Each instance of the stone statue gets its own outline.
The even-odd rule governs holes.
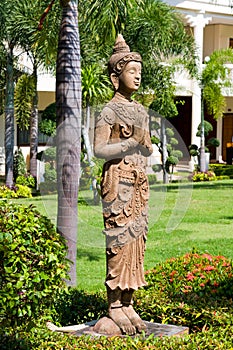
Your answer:
[[[133,307],[133,292],[146,284],[144,277],[144,255],[148,221],[148,203],[149,191],[148,180],[145,172],[146,158],[151,155],[153,151],[149,133],[149,118],[143,106],[131,99],[132,93],[138,90],[141,80],[142,59],[139,53],[131,52],[122,35],[118,35],[111,58],[108,65],[110,78],[113,85],[115,94],[111,101],[105,105],[96,122],[94,148],[95,155],[106,160],[103,170],[101,188],[101,192],[106,241],[107,274],[105,283],[107,290],[109,316],[121,330],[123,334],[132,335],[147,329],[145,325]]]

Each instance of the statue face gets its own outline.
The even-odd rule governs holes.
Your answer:
[[[141,78],[141,62],[131,61],[127,63],[119,77],[119,86],[118,91],[123,94],[126,93],[128,94],[138,90],[140,86]]]

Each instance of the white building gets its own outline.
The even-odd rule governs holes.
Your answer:
[[[205,61],[205,58],[209,56],[216,50],[225,49],[233,46],[233,2],[230,0],[186,0],[182,1],[176,0],[165,0],[168,4],[175,7],[183,16],[185,24],[192,32],[198,48],[199,64],[200,68]],[[196,138],[197,127],[201,120],[201,93],[199,85],[194,81],[189,80],[185,72],[176,77],[178,86],[177,95],[185,99],[185,107],[181,108],[179,117],[174,121],[174,125],[181,134],[187,146],[190,144],[200,144],[200,138]],[[227,144],[233,142],[233,88],[228,88],[223,91],[226,101],[226,107],[224,117],[217,121],[209,120],[214,127],[214,136],[218,138],[221,144],[216,150],[216,154],[211,157],[218,161],[227,160]],[[233,65],[229,66],[233,71]],[[232,74],[231,73],[233,83],[233,72]]]

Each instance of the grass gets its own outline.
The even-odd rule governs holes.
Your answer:
[[[233,180],[189,184],[187,183],[151,186],[150,195],[149,228],[147,246],[145,257],[145,270],[151,269],[156,263],[164,261],[171,257],[178,257],[194,249],[216,255],[223,255],[229,258],[233,258],[233,215],[232,211],[233,203],[232,189],[233,185]],[[78,211],[79,212],[77,270],[78,288],[88,291],[95,291],[104,289],[105,269],[105,244],[102,232],[103,226],[101,206],[92,206],[92,191],[80,191]],[[28,199],[21,199],[16,202],[36,205],[40,211],[48,216],[55,222],[56,218],[57,199],[56,194]]]

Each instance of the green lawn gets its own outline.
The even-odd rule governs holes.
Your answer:
[[[202,252],[208,252],[215,255],[223,255],[233,259],[233,180],[188,184],[187,183],[151,186],[150,193],[150,217],[148,238],[145,259],[145,270],[152,268],[156,263],[164,261],[168,258],[182,255],[194,248]],[[78,253],[77,262],[78,288],[90,291],[104,289],[105,267],[105,260],[104,237],[102,233],[103,226],[101,206],[93,206],[91,202],[92,191],[80,191],[79,198]],[[51,195],[16,201],[23,203],[34,203],[38,209],[48,216],[55,222],[56,218],[57,199],[55,195]]]

